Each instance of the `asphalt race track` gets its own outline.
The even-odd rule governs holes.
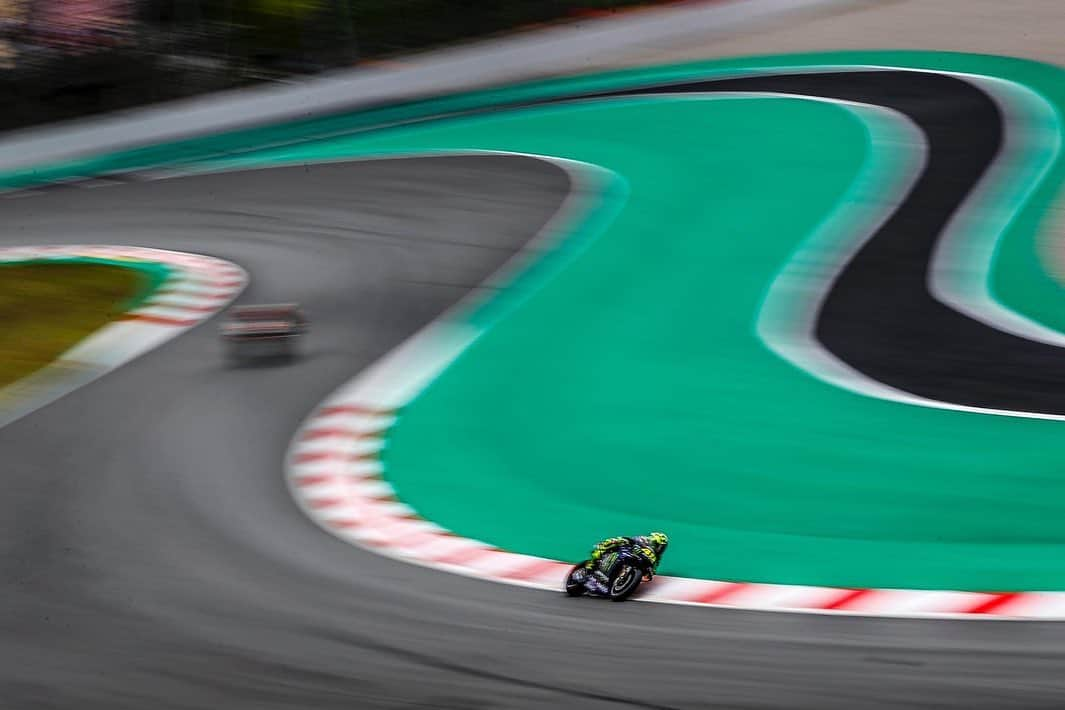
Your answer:
[[[281,462],[290,437],[306,414],[333,389],[426,323],[492,272],[549,218],[568,188],[559,168],[530,158],[481,156],[399,160],[274,169],[85,189],[59,188],[0,203],[3,244],[130,243],[216,255],[244,266],[252,277],[243,301],[297,300],[313,319],[307,358],[291,365],[228,369],[211,326],[202,327],[0,431],[5,480],[0,512],[0,708],[221,708],[232,709],[634,707],[640,708],[879,707],[1054,708],[1065,693],[1061,627],[1052,623],[917,621],[764,613],[646,604],[616,605],[473,580],[395,562],[344,544],[321,531],[296,508],[283,484]]]

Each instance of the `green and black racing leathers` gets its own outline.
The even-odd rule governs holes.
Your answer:
[[[628,547],[641,548],[645,550],[645,554],[651,561],[650,575],[657,573],[657,568],[668,545],[668,537],[663,533],[656,532],[649,535],[635,536],[623,536],[607,538],[595,545],[584,568],[589,572],[587,585],[599,593],[606,593],[607,576],[605,570],[601,569],[602,563],[608,556],[622,548]]]

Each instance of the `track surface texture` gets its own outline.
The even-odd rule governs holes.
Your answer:
[[[512,708],[553,706],[699,708],[1059,708],[1065,695],[1061,624],[869,619],[638,604],[610,605],[435,573],[367,553],[322,534],[294,505],[283,483],[280,461],[300,420],[333,389],[446,308],[501,263],[551,213],[566,188],[561,172],[528,159],[437,159],[433,161],[261,171],[240,180],[222,176],[88,190],[63,190],[0,203],[0,239],[5,245],[56,242],[132,243],[212,254],[244,265],[253,277],[246,301],[293,299],[306,303],[313,319],[309,358],[290,367],[226,370],[212,328],[203,326],[0,432],[4,482],[0,510],[0,708]],[[1065,63],[1061,5],[1054,0],[897,0],[863,4],[855,11],[710,41],[635,44],[627,58],[601,59],[608,66],[741,54],[878,46],[983,51]],[[477,246],[478,236],[505,233],[501,242]]]
[[[5,454],[5,490],[0,509],[0,708],[512,708],[553,706],[671,708],[730,707],[1056,707],[1065,693],[1059,625],[873,620],[630,604],[623,607],[430,572],[358,550],[323,534],[291,502],[280,471],[285,447],[302,418],[335,387],[450,305],[504,262],[553,212],[569,187],[560,169],[526,157],[481,157],[400,160],[273,169],[85,190],[59,189],[0,204],[5,243],[123,241],[215,255],[243,265],[252,277],[244,301],[296,300],[306,305],[314,325],[306,359],[287,367],[226,368],[211,327],[197,330],[0,431],[0,448]]]

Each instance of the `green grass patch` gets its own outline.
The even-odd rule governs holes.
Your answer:
[[[46,366],[81,340],[120,316],[154,289],[161,279],[153,271],[105,262],[73,260],[54,262],[16,262],[0,266],[0,369],[0,387],[6,386]]]

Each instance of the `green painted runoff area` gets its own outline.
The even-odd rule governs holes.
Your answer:
[[[752,329],[767,288],[797,248],[828,216],[843,214],[841,201],[871,152],[867,125],[845,108],[797,99],[617,100],[430,121],[444,112],[641,83],[771,68],[858,64],[941,69],[1002,77],[1029,86],[1061,111],[1065,108],[1065,71],[1025,60],[923,52],[864,52],[750,58],[638,70],[519,86],[136,151],[7,177],[7,184],[179,161],[194,166],[284,163],[411,151],[508,150],[567,157],[605,167],[617,175],[602,209],[570,225],[582,249],[570,251],[525,299],[503,296],[502,317],[403,412],[385,450],[386,476],[421,515],[459,533],[527,553],[576,560],[600,536],[664,529],[674,537],[662,571],[685,576],[801,584],[997,590],[1065,588],[1065,422],[1004,417],[916,407],[859,396],[823,383],[775,357]],[[996,206],[1013,212],[993,263],[990,282],[997,299],[1051,327],[1065,331],[1065,294],[1044,242],[1046,209],[1059,194],[1065,163],[1058,154],[1025,201]],[[408,127],[373,129],[395,120],[419,121]],[[258,150],[279,140],[291,146]]]
[[[751,328],[767,287],[793,250],[836,208],[870,148],[858,119],[835,107],[794,100],[715,101],[653,101],[559,108],[413,130],[369,149],[480,146],[566,156],[610,168],[628,180],[630,197],[608,231],[540,292],[488,332],[403,413],[385,451],[386,474],[402,499],[438,525],[507,549],[565,559],[580,559],[590,541],[613,534],[666,529],[675,540],[663,570],[677,575],[790,583],[874,586],[1007,588],[1056,580],[1054,541],[1064,544],[1065,482],[1059,424],[917,408],[855,396],[808,377],[770,354]]]

